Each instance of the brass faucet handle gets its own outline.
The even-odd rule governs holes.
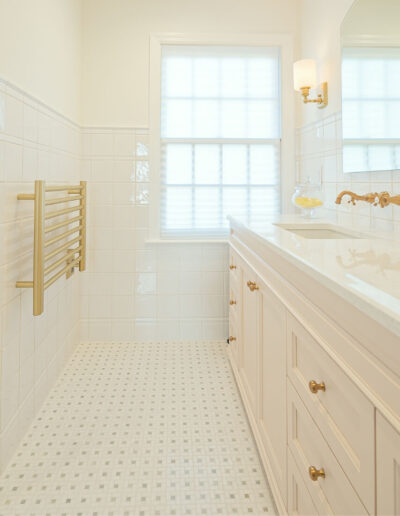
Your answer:
[[[379,204],[382,208],[387,206],[389,205],[391,201],[391,197],[389,193],[386,191],[378,194],[378,202]]]

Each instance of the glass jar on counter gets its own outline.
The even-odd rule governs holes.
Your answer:
[[[300,208],[302,212],[302,216],[307,218],[311,218],[315,216],[316,209],[322,206],[323,204],[321,192],[321,185],[312,183],[310,178],[308,178],[304,183],[300,183],[295,187],[295,191],[292,197],[292,202],[295,207]]]

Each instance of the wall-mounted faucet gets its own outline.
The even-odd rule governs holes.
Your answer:
[[[376,206],[379,204],[382,208],[390,205],[391,204],[395,204],[400,206],[400,195],[392,196],[386,191],[379,193],[369,193],[364,195],[360,195],[355,193],[351,191],[344,190],[337,196],[336,200],[336,204],[341,204],[342,199],[345,195],[349,195],[352,198],[347,202],[356,205],[356,201],[364,201]]]

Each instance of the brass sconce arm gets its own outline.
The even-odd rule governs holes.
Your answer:
[[[303,101],[305,104],[310,103],[317,103],[319,108],[323,108],[327,106],[328,104],[328,86],[327,82],[323,82],[321,85],[322,93],[317,94],[317,98],[311,99],[309,97],[311,88],[307,86],[301,88],[302,95],[303,97]]]

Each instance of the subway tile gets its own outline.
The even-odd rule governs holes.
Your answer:
[[[23,150],[22,145],[6,142],[4,145],[4,180],[8,182],[19,182],[22,180],[23,162]]]
[[[23,103],[12,95],[6,93],[5,100],[5,130],[6,134],[19,138],[23,138]]]
[[[135,279],[135,290],[137,294],[156,294],[156,273],[137,273]]]
[[[157,296],[153,295],[135,295],[135,318],[145,318],[156,319],[157,315]]]
[[[126,160],[116,159],[113,163],[113,181],[117,183],[122,182],[130,182],[135,181],[135,162],[132,160]]]
[[[23,136],[25,141],[36,142],[38,137],[38,119],[37,110],[29,104],[24,103],[23,110]]]
[[[115,139],[114,143],[115,147],[115,156],[119,157],[128,156],[134,156],[135,152],[135,136],[133,132],[127,131],[128,132],[115,133]]]
[[[96,133],[92,134],[92,139],[91,143],[92,147],[92,154],[95,156],[113,156],[114,152],[114,137],[112,133]]]

